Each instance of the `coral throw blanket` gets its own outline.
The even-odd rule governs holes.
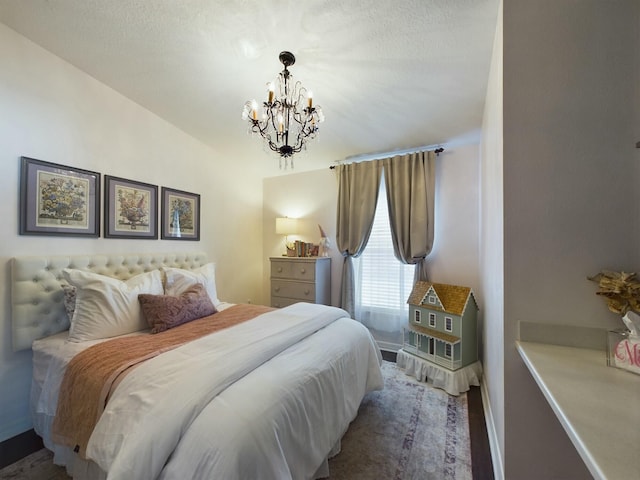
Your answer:
[[[134,367],[144,361],[196,339],[254,318],[274,308],[258,305],[236,305],[213,315],[196,320],[158,334],[118,338],[95,345],[77,354],[70,362],[65,373],[60,390],[56,414],[53,424],[53,440],[57,443],[72,447],[84,458],[89,438],[103,411],[110,393],[114,390],[120,380]]]

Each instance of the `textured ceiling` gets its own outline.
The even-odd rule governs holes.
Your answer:
[[[499,0],[264,0],[260,1],[238,0],[0,0],[0,21],[11,28],[207,144],[243,155],[274,159],[263,150],[258,139],[248,137],[240,115],[244,101],[265,95],[265,83],[274,79],[282,67],[278,60],[279,51],[288,50],[296,55],[296,64],[289,68],[295,78],[314,91],[314,102],[322,107],[326,116],[317,141],[310,145],[306,157],[314,160],[301,168],[317,168],[348,156],[438,144],[473,133],[480,128]]]

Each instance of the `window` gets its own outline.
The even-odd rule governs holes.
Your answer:
[[[435,327],[436,325],[436,316],[434,313],[430,313],[429,316],[429,326],[431,327]]]
[[[359,289],[360,311],[356,313],[356,318],[370,328],[386,332],[401,332],[403,325],[407,322],[409,315],[407,300],[412,290],[415,266],[403,264],[395,258],[392,241],[386,196],[386,189],[382,178],[371,235],[364,252],[357,261],[357,274]]]
[[[452,318],[450,317],[445,317],[445,330],[449,332],[453,331],[452,330]]]
[[[446,344],[445,345],[445,355],[447,358],[451,358],[452,354],[452,345],[448,343]]]
[[[429,303],[432,304],[436,304],[436,300],[434,296],[429,296],[428,299]]]
[[[415,323],[421,323],[421,312],[419,310],[415,310],[415,314],[414,317]]]
[[[429,337],[428,349],[428,353],[431,355],[434,355],[435,351],[435,339],[431,337]]]

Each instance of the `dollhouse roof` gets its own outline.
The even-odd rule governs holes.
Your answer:
[[[463,314],[469,299],[473,298],[475,304],[475,299],[472,290],[468,287],[420,281],[415,284],[407,302],[412,305],[443,311],[454,314],[459,316]],[[424,303],[425,298],[432,288],[443,307]]]

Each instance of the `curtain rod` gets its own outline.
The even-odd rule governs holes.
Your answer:
[[[373,160],[414,153],[425,151],[434,151],[437,155],[445,150],[444,148],[439,146],[435,148],[433,146],[416,148],[379,153],[358,155],[347,157],[343,160],[336,161],[336,163],[348,162],[349,163]],[[335,169],[336,165],[331,165],[329,169]]]

